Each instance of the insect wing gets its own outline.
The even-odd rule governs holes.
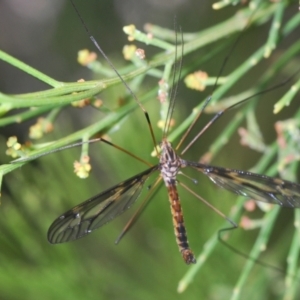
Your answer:
[[[158,166],[154,166],[143,172],[130,178],[76,206],[62,215],[53,222],[48,231],[48,239],[50,243],[62,243],[78,239],[90,233],[94,230],[102,226],[122,213],[131,207],[140,194],[142,188],[146,179],[150,176],[151,173],[158,169]]]
[[[247,197],[253,198],[255,200],[270,203],[277,204],[281,206],[293,208],[300,208],[300,185],[298,184],[283,180],[278,178],[274,178],[245,171],[224,168],[206,165],[194,162],[187,162],[187,165],[196,169],[209,177],[217,185],[234,193]]]

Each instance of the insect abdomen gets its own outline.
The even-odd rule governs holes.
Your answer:
[[[193,263],[197,263],[195,257],[193,253],[189,247],[183,216],[182,210],[178,194],[177,189],[175,185],[171,185],[167,187],[168,189],[169,199],[171,207],[172,216],[173,220],[174,230],[178,246],[183,258],[187,264]]]

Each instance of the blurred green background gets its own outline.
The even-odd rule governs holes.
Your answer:
[[[80,180],[73,172],[73,161],[79,159],[80,149],[72,149],[43,157],[5,176],[2,188],[2,197],[0,211],[0,267],[0,299],[217,299],[230,299],[234,285],[239,277],[246,260],[219,244],[183,294],[177,294],[178,283],[190,267],[184,264],[176,246],[166,189],[160,189],[137,223],[117,247],[114,241],[138,205],[90,236],[74,242],[55,246],[49,244],[46,237],[47,231],[53,220],[68,209],[90,197],[145,169],[144,165],[105,145],[96,144],[91,146],[92,172],[88,179]],[[95,50],[68,1],[53,1],[29,0],[23,3],[11,0],[0,2],[0,48],[57,80],[70,82],[83,78],[87,80],[93,78],[93,74],[76,63],[77,52],[84,48]],[[103,1],[90,0],[75,2],[92,33],[112,60],[117,64],[122,64],[121,50],[127,39],[122,30],[122,26],[133,23],[140,29],[148,22],[172,29],[175,15],[184,32],[195,32],[210,27],[234,15],[242,6],[231,7],[218,11],[213,11],[211,1],[182,0],[170,1]],[[201,252],[206,241],[221,228],[224,221],[185,191],[180,189],[187,230],[191,247],[196,255]],[[149,156],[153,146],[143,114],[138,108],[123,122],[110,131],[110,137],[115,143],[153,163],[157,161]],[[283,282],[284,274],[256,265],[243,291],[241,299],[279,299],[285,288]],[[273,235],[271,243],[262,259],[283,269],[292,233],[293,210],[283,210]],[[79,110],[71,107],[64,110],[57,119],[54,132],[44,137],[43,142],[55,140],[92,123],[106,115],[92,109]],[[240,145],[237,132],[211,163],[221,166],[249,170],[258,160],[261,154]],[[256,112],[267,144],[275,139],[274,121],[290,118],[299,105],[294,103],[277,117],[272,114],[274,104],[293,83],[289,83],[284,87],[266,96]],[[0,88],[2,93],[15,94],[43,90],[49,87],[7,64],[0,62]],[[231,57],[225,74],[237,68],[267,37],[270,23],[246,32]],[[216,187],[207,178],[199,177],[197,172],[185,172],[200,181],[193,189],[227,215],[236,200],[235,196]],[[208,96],[212,89],[201,93],[189,90],[180,82],[175,112],[176,123],[180,124],[189,114],[192,108]],[[254,85],[259,74],[289,48],[298,37],[294,34],[284,41],[269,60],[261,64],[231,90],[229,94],[238,94]],[[234,116],[234,112],[229,112],[188,152],[187,159],[198,160]],[[5,143],[8,136],[15,135],[23,142],[28,139],[28,129],[36,120],[1,128],[1,163],[9,163],[9,158],[5,154]],[[237,229],[230,243],[248,254],[258,232]],[[206,70],[211,76],[217,76],[228,50],[222,51],[205,65],[196,67]],[[229,39],[223,39],[184,58],[184,66],[190,67],[199,57],[222,46]],[[154,98],[145,105],[152,119],[157,138],[162,136],[156,126],[159,117],[158,102]],[[113,107],[122,96],[123,88],[118,88],[101,95],[101,99]],[[137,93],[139,97],[157,85],[157,79],[148,78]],[[285,22],[297,12],[297,2],[292,2],[285,12]],[[271,85],[288,77],[290,73],[278,75]],[[195,133],[212,117],[205,115]],[[145,185],[151,185],[156,178],[151,178]],[[147,193],[146,188],[141,197]]]

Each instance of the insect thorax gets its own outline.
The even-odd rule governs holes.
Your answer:
[[[176,177],[179,171],[179,169],[185,166],[184,161],[178,156],[169,141],[163,140],[161,144],[161,151],[160,164],[161,176],[163,177],[164,181],[167,186],[170,184],[175,184],[176,182]]]

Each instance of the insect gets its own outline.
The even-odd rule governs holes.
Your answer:
[[[162,181],[166,187],[170,204],[175,234],[180,253],[187,264],[196,263],[196,258],[189,246],[177,186],[179,185],[191,192],[200,199],[206,201],[193,192],[185,185],[177,180],[177,175],[185,168],[189,167],[201,172],[217,185],[234,193],[240,195],[260,201],[279,205],[285,207],[300,208],[300,185],[292,182],[244,171],[219,167],[183,159],[177,152],[196,122],[192,123],[186,134],[181,139],[177,147],[173,148],[167,137],[175,104],[176,88],[171,95],[171,101],[168,110],[162,140],[160,144],[161,152],[158,156],[159,160],[157,164],[138,174],[98,194],[64,213],[53,222],[48,231],[48,239],[50,243],[62,243],[78,239],[85,236],[104,225],[130,208],[138,198],[148,178],[155,173],[159,176],[151,188],[152,192]],[[180,154],[184,154],[194,141],[218,118],[228,109],[233,106],[222,110],[215,116]],[[142,206],[129,222],[118,239],[118,242],[134,223],[139,216]],[[209,98],[194,121],[197,121],[201,113],[210,100]],[[123,83],[127,85],[117,71],[114,69]],[[95,42],[101,53],[106,57],[101,48]],[[149,121],[147,112],[144,113]]]

